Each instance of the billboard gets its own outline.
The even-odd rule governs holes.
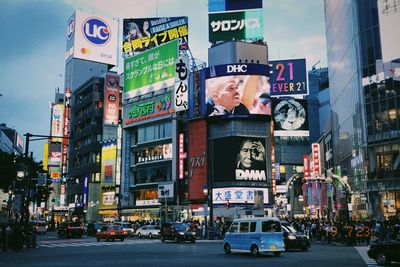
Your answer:
[[[268,188],[264,188],[242,187],[226,187],[224,188],[213,188],[212,193],[213,201],[212,199],[213,204],[224,204],[228,201],[235,204],[256,204],[260,203],[267,204],[269,199],[268,196]]]
[[[270,87],[271,96],[285,96],[304,95],[308,95],[307,82],[306,63],[306,59],[292,59],[288,60],[269,61],[271,67],[270,82]]]
[[[139,54],[125,60],[124,65],[124,99],[127,99],[165,88],[173,86],[175,81],[175,71],[178,49],[177,50],[178,42],[179,41],[175,40]]]
[[[307,100],[293,99],[272,99],[272,117],[274,121],[274,136],[309,136],[308,118],[307,107]]]
[[[189,92],[188,88],[189,68],[189,60],[188,55],[184,54],[185,55],[180,55],[176,63],[176,73],[174,93],[175,107],[175,112],[187,110],[188,108],[188,98]]]
[[[239,40],[263,40],[263,29],[264,27],[262,9],[250,9],[239,11],[231,12],[209,13],[209,41],[212,42],[220,41]]]
[[[208,0],[208,11],[211,12],[215,12],[233,10],[240,10],[247,9],[262,8],[262,0],[245,0],[247,1],[239,0]]]
[[[184,50],[188,49],[188,17],[158,17],[156,18],[149,18],[127,19],[123,19],[123,33],[122,54],[124,58],[128,58],[134,55],[158,46],[173,40],[177,40],[179,45],[179,50]]]
[[[119,94],[120,90],[119,79],[119,75],[107,74],[105,76],[105,81],[104,104],[104,125],[113,125],[117,126],[119,118]]]
[[[265,138],[247,137],[229,137],[225,138],[215,139],[213,143],[214,158],[213,159],[213,181],[217,183],[220,182],[267,182],[266,167],[266,145]]]
[[[63,133],[63,129],[64,109],[64,105],[62,104],[53,104],[52,109],[51,130],[52,142],[60,142],[62,141]]]
[[[69,60],[72,58],[76,58],[86,60],[113,65],[117,65],[117,50],[118,30],[118,26],[115,20],[103,18],[76,10],[74,14],[69,19],[67,23],[67,43],[66,47],[65,60]]]
[[[394,27],[394,25],[398,25],[400,20],[400,4],[398,0],[378,0],[379,20],[379,25],[381,42],[382,50],[382,61],[385,62],[391,61],[400,58],[400,52],[398,48],[399,40],[397,27]]]
[[[139,101],[134,103],[129,103],[124,106],[123,113],[123,122],[125,126],[139,121],[161,116],[169,114],[174,113],[173,101],[172,100],[172,93],[170,92],[165,94],[154,97],[152,99],[148,99],[143,101]]]
[[[115,140],[110,140],[105,142],[104,140],[101,153],[101,182],[100,180],[101,186],[101,208],[116,208],[117,202],[115,195],[115,190],[116,164],[117,148]]]
[[[204,79],[205,79],[204,98],[205,105],[204,112],[205,116],[247,117],[250,115],[271,115],[271,107],[269,95],[268,75],[269,69],[268,65],[256,64],[227,64],[212,67],[205,69]]]

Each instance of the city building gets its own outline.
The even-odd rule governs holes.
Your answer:
[[[400,56],[399,51],[394,45],[393,40],[397,34],[391,23],[399,20],[400,12],[398,1],[379,1],[375,0],[361,1],[335,1],[325,0],[325,9],[326,32],[330,95],[330,102],[332,111],[331,126],[333,169],[335,174],[347,177],[352,193],[348,198],[349,206],[345,207],[354,219],[382,219],[398,215],[400,210],[400,183],[399,174],[400,166],[399,145],[400,141],[399,120],[399,78],[398,65]]]

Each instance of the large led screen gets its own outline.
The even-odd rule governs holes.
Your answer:
[[[154,91],[173,86],[175,81],[175,70],[178,51],[177,44],[178,46],[177,40],[175,40],[170,42],[129,58],[124,61],[124,93],[125,99],[127,99]]]
[[[178,40],[179,44],[179,49],[184,50],[188,49],[188,17],[159,17],[157,18],[149,18],[127,19],[123,19],[123,44],[122,42],[123,57],[127,58],[139,53],[150,49],[173,40]]]
[[[269,69],[268,65],[256,64],[229,64],[225,65],[219,65],[205,69],[205,84],[204,88],[205,104],[204,112],[205,116],[217,116],[240,117],[246,117],[250,115],[271,115],[270,95],[269,93],[268,76]]]
[[[308,95],[307,84],[306,63],[306,59],[292,59],[288,60],[271,61],[269,62],[271,67],[270,84],[271,88],[270,89],[271,96],[285,96],[304,95]]]
[[[309,136],[308,118],[307,107],[307,100],[293,99],[273,99],[273,104],[272,117],[274,121],[274,136]]]
[[[217,139],[214,140],[213,145],[214,156],[213,161],[213,178],[214,182],[236,182],[240,181],[259,182],[266,182],[267,178],[266,171],[266,148],[265,139],[253,137],[239,137],[232,137]]]

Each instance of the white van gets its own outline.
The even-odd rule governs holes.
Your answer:
[[[285,252],[284,237],[279,218],[265,217],[260,218],[246,218],[234,220],[225,235],[223,247],[226,254],[230,254],[235,251],[240,252],[250,252],[254,257],[264,252],[272,252],[275,256],[279,256],[283,250]]]

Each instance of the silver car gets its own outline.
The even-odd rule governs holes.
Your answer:
[[[146,225],[144,226],[143,226],[137,230],[137,234],[138,238],[146,237],[151,238],[156,237],[160,237],[160,227],[155,225]]]
[[[112,224],[117,225],[118,225],[122,227],[122,229],[126,231],[128,235],[129,236],[133,236],[134,234],[134,229],[133,229],[131,224],[128,222],[115,222]]]

